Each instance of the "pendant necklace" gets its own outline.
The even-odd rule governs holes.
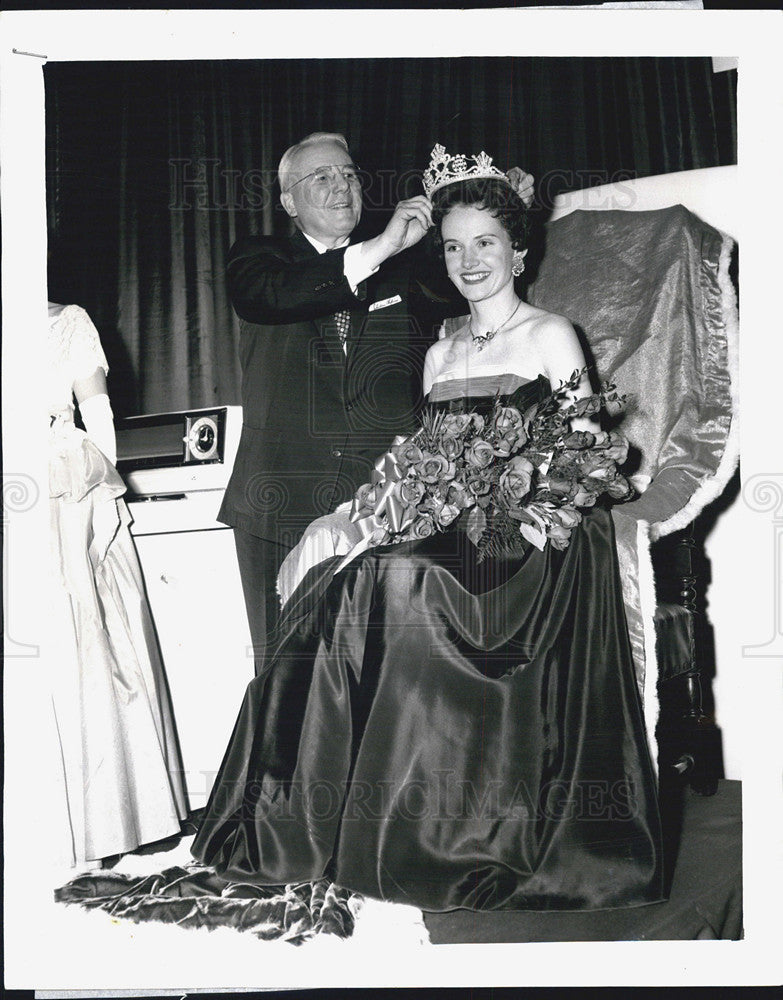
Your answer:
[[[473,320],[470,321],[470,331],[473,344],[476,346],[477,352],[481,352],[486,344],[490,342],[512,319],[522,304],[521,298],[512,312],[503,323],[499,325],[496,329],[489,331],[482,335],[476,335],[473,331]]]

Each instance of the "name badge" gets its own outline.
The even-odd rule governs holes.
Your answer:
[[[388,307],[401,302],[401,295],[395,295],[393,296],[376,302],[370,305],[368,311],[370,312]]]

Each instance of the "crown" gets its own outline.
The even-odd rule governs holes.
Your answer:
[[[492,158],[483,151],[476,155],[467,157],[463,154],[449,155],[441,144],[436,144],[432,150],[430,163],[423,173],[423,184],[426,195],[430,197],[434,191],[447,185],[465,180],[492,178],[501,180],[510,185],[508,177],[498,168],[492,165]]]

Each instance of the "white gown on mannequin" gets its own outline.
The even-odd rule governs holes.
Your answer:
[[[59,862],[84,867],[94,860],[129,851],[179,832],[187,810],[180,760],[168,692],[138,560],[128,526],[131,519],[122,497],[126,487],[115,468],[88,436],[74,425],[73,383],[108,368],[96,328],[80,306],[49,306],[49,365],[50,450],[49,463],[50,531],[54,604],[50,617],[56,636],[52,691],[62,771],[66,822]]]

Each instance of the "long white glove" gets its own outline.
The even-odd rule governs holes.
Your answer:
[[[113,420],[113,414],[108,395],[104,394],[98,394],[88,397],[79,404],[79,410],[88,436],[112,464],[116,464],[116,441]]]

